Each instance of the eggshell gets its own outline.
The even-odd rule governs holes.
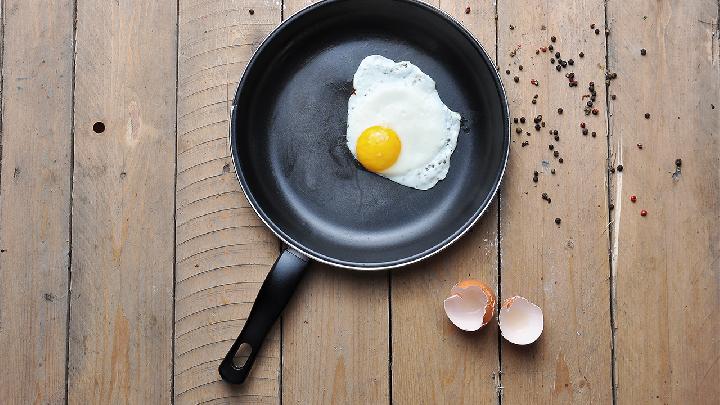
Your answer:
[[[543,330],[543,314],[540,308],[525,298],[520,296],[515,296],[505,300],[499,311],[498,319],[501,333],[504,338],[510,342],[519,345],[526,345],[535,342],[540,336]]]
[[[485,284],[480,281],[479,280],[465,280],[452,287],[450,297],[444,300],[444,307],[446,314],[452,323],[459,328],[465,331],[474,331],[478,330],[487,324],[492,318],[495,311],[496,301],[496,297],[493,291]]]

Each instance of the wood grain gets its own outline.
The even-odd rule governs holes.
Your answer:
[[[623,1],[608,1],[608,15],[610,24],[609,51],[610,67],[619,77],[610,89],[618,96],[611,104],[611,145],[615,164],[623,164],[624,170],[612,177],[615,209],[612,216],[614,226],[613,261],[616,278],[616,328],[617,395],[619,403],[716,403],[720,394],[720,317],[717,311],[720,301],[720,141],[720,62],[718,2],[708,0],[683,3],[668,1],[638,1],[631,8]],[[637,195],[637,203],[629,202],[629,195]],[[645,218],[639,215],[643,208],[649,213]],[[646,57],[639,54],[642,47],[648,51]],[[681,167],[676,168],[675,159],[682,159]]]
[[[527,123],[513,125],[510,160],[501,198],[501,285],[503,299],[520,294],[539,305],[544,310],[544,331],[539,341],[528,347],[516,346],[502,340],[503,403],[610,403],[612,399],[611,369],[610,291],[608,254],[607,149],[606,130],[604,4],[602,0],[567,3],[559,6],[531,1],[515,0],[498,3],[499,64],[509,97],[512,117],[526,117]],[[597,98],[593,108],[598,108],[598,115],[584,115],[590,80],[596,83]],[[556,51],[564,61],[573,58],[574,64],[559,72],[549,60]],[[532,119],[541,113],[546,126],[535,131]],[[569,87],[566,72],[574,72],[578,87]],[[536,50],[553,45],[555,50],[536,54]],[[587,123],[588,135],[582,135],[580,122]],[[555,141],[549,130],[559,131],[559,141]],[[599,36],[589,27],[594,23],[600,28]],[[534,171],[539,172],[537,184],[532,180]],[[540,198],[546,192],[551,204]],[[515,134],[515,127],[523,128],[521,134]],[[537,104],[530,103],[536,93]],[[530,82],[534,79],[538,81],[537,87]],[[556,217],[562,221],[559,226],[555,222]]]
[[[171,401],[172,367],[174,218],[175,114],[177,16],[175,7],[148,1],[100,2],[81,0],[77,2],[75,121],[72,235],[73,239],[68,398],[70,403],[167,403]],[[104,132],[98,129],[96,122],[104,122]]]
[[[429,260],[392,273],[392,385],[393,401],[401,404],[418,403],[495,403],[500,382],[497,374],[499,367],[497,325],[494,321],[478,333],[464,333],[449,322],[443,308],[443,302],[454,284],[464,279],[473,278],[481,280],[497,290],[498,257],[497,202],[494,202],[477,225],[455,245]],[[495,56],[495,6],[490,2],[441,1],[439,5],[441,9],[454,17],[475,35],[493,60]],[[465,13],[469,5],[470,13]]]
[[[182,0],[179,4],[177,149],[176,235],[175,352],[175,400],[176,404],[205,403],[279,403],[280,339],[278,328],[269,334],[247,382],[241,386],[233,386],[221,381],[217,371],[219,363],[241,330],[262,282],[278,254],[278,242],[257,217],[242,194],[231,159],[228,140],[230,105],[239,80],[246,64],[261,41],[280,21],[280,3],[255,0],[234,0],[214,1]]]
[[[2,65],[2,158],[0,200],[0,356],[8,366],[0,379],[0,399],[14,403],[62,403],[65,398],[65,367],[67,336],[68,283],[70,224],[73,43],[73,1],[32,2],[7,0],[2,3],[4,34]]]
[[[388,363],[389,359],[388,276],[386,272],[362,273],[339,269],[316,263],[312,265],[285,312],[283,319],[283,386],[282,399],[284,403],[385,403],[389,398]],[[288,16],[312,2],[291,0],[285,2],[284,16]]]

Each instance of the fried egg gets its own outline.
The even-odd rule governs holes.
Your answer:
[[[353,85],[355,90],[348,103],[347,146],[353,155],[365,169],[402,185],[425,191],[447,176],[450,165],[450,158],[456,146],[460,125],[460,115],[452,111],[441,101],[433,79],[408,61],[396,62],[379,55],[370,55],[361,62],[354,76]]]

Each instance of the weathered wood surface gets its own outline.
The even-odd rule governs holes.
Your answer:
[[[268,336],[247,383],[241,387],[231,386],[222,382],[217,371],[217,366],[240,331],[262,282],[279,251],[278,242],[255,215],[241,191],[231,159],[228,141],[230,105],[240,77],[253,52],[264,38],[280,21],[280,4],[263,1],[209,1],[183,0],[179,2],[177,149],[177,153],[175,343],[175,402],[179,404],[209,402],[278,403],[280,393],[280,335],[277,329]]]
[[[720,324],[718,319],[720,236],[720,37],[717,1],[672,2],[643,0],[630,6],[618,0],[539,4],[525,0],[490,2],[430,1],[468,27],[498,61],[513,117],[526,117],[522,135],[513,134],[509,167],[500,197],[473,231],[441,255],[395,273],[360,274],[314,264],[267,342],[246,385],[237,388],[220,382],[216,366],[241,329],[261,283],[279,251],[279,244],[252,212],[237,183],[227,141],[229,106],[244,66],[267,32],[312,0],[180,0],[177,6],[143,1],[101,3],[88,0],[43,2],[7,0],[2,2],[0,174],[0,344],[9,369],[0,379],[0,397],[9,403],[124,403],[541,403],[710,403],[720,395]],[[520,349],[499,338],[496,321],[479,333],[461,334],[445,318],[441,303],[455,282],[471,276],[496,287],[502,299],[519,293],[545,309],[545,331],[537,344]],[[583,115],[590,80],[596,83],[598,115]],[[556,51],[576,63],[559,74],[548,59]],[[536,133],[531,118],[540,113],[547,125]],[[579,87],[569,88],[564,73],[574,71]],[[606,93],[605,72],[618,73]],[[536,55],[534,50],[552,43],[556,50]],[[102,134],[92,131],[96,121],[106,125]],[[589,134],[583,137],[579,123],[586,122]],[[622,163],[623,172],[606,170]],[[558,129],[559,142],[547,132]]]
[[[623,165],[623,171],[612,176],[612,195],[615,207],[611,217],[613,225],[612,259],[616,284],[615,304],[617,391],[618,403],[717,403],[720,393],[720,235],[720,44],[718,2],[708,0],[678,3],[671,1],[638,1],[630,8],[626,2],[612,0],[607,3],[611,34],[608,39],[610,69],[619,75],[610,90],[618,96],[610,102],[610,143],[613,163]],[[630,195],[636,195],[637,203],[630,202]],[[639,214],[644,208],[648,213],[645,218]]]
[[[70,243],[71,154],[73,57],[73,22],[72,1],[35,2],[6,0],[2,4],[2,17],[4,32],[2,63],[2,161],[0,186],[0,355],[6,366],[0,381],[0,397],[7,403],[61,403],[65,397],[69,255]]]
[[[444,314],[443,301],[449,294],[450,288],[459,281],[469,278],[481,279],[497,292],[498,260],[497,200],[489,208],[477,225],[455,245],[429,260],[392,273],[391,293],[392,299],[392,383],[393,401],[400,404],[423,403],[496,403],[500,387],[497,324],[495,320],[478,333],[463,332],[452,325]],[[455,1],[429,2],[457,19],[479,39],[491,58],[495,59],[495,6],[490,2],[474,2],[466,15],[467,2]]]
[[[344,270],[317,263],[312,265],[289,305],[283,318],[283,369],[282,374],[283,402],[290,404],[329,403],[387,403],[390,397],[389,376],[389,337],[388,274],[384,272],[363,273]],[[284,16],[288,16],[313,2],[308,1],[285,0]]]
[[[605,92],[605,34],[596,35],[589,25],[593,23],[603,32],[605,3],[601,0],[567,3],[563,5],[517,0],[498,2],[498,60],[509,98],[512,117],[526,117],[526,124],[513,124],[523,130],[522,134],[511,133],[513,138],[507,174],[501,194],[501,294],[503,299],[520,294],[543,308],[545,329],[539,341],[530,347],[521,347],[502,341],[503,403],[608,403],[612,402],[610,310],[610,273],[608,255],[607,150]],[[590,80],[595,82],[597,115],[584,113]],[[573,59],[574,64],[559,72],[550,61],[556,51],[563,60]],[[539,114],[546,125],[537,131],[532,120]],[[574,72],[578,87],[569,87],[568,72]],[[551,45],[555,50],[536,54],[537,49]],[[588,135],[582,135],[581,122],[586,122]],[[549,134],[549,130],[558,130],[559,141]],[[538,172],[538,182],[533,182],[534,170]],[[542,193],[547,193],[550,203],[541,198]],[[531,103],[537,93],[537,104]]]
[[[176,8],[156,2],[137,1],[109,2],[78,0],[76,33],[71,290],[69,332],[68,397],[70,403],[165,403],[171,401],[172,379],[174,212],[176,40]]]

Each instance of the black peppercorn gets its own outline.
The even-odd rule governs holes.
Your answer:
[[[550,38],[552,42],[556,42],[556,38],[555,36],[551,36],[551,38]]]
[[[513,79],[515,83],[518,83],[519,81],[519,77],[517,76],[516,75]]]
[[[650,115],[649,113],[645,113],[644,117],[646,118],[644,119],[650,119]]]
[[[516,131],[517,134],[521,134],[522,133],[522,129],[519,127],[517,127],[515,131]]]
[[[520,119],[520,123],[525,123],[526,121],[525,117],[521,117]]]
[[[504,72],[508,75],[510,74],[510,70],[509,69]]]
[[[584,52],[580,52],[579,55],[580,58],[583,58],[584,56]]]
[[[617,166],[617,170],[618,172],[622,172],[623,170],[623,165],[621,164]]]
[[[516,125],[519,121],[519,120],[516,116],[513,120],[513,121]]]
[[[555,223],[559,225],[561,223],[561,219],[558,217],[559,218],[555,218]]]
[[[682,165],[682,159],[678,158],[679,159],[676,159],[675,164],[678,168],[679,167]]]
[[[645,48],[642,48],[640,51],[641,55],[644,56],[645,56],[647,52]]]
[[[560,162],[562,165],[563,161],[563,158],[559,158],[558,162],[559,160],[559,164]]]
[[[563,108],[558,108],[558,114],[562,114],[563,112]]]

